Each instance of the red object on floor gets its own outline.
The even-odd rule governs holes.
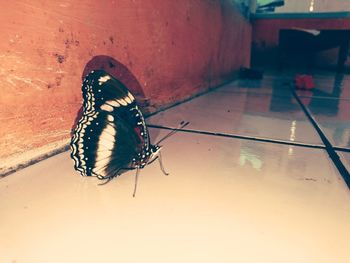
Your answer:
[[[313,79],[314,78],[310,75],[296,75],[295,78],[295,88],[298,89],[305,89],[309,90],[314,88],[315,86]]]

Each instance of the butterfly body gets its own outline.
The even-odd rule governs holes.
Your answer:
[[[82,88],[83,98],[83,114],[76,126],[71,142],[71,155],[75,164],[75,169],[79,171],[83,176],[96,176],[100,179],[107,179],[112,178],[127,170],[142,168],[157,157],[160,147],[156,145],[151,145],[148,130],[143,116],[138,106],[134,97],[126,87],[121,82],[102,70],[97,71],[92,71],[84,80]]]

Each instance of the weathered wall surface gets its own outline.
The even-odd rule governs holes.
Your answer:
[[[64,144],[68,141],[70,130],[81,104],[81,81],[83,73],[96,68],[104,68],[121,80],[153,109],[183,99],[220,83],[231,77],[233,72],[243,65],[248,65],[250,58],[251,26],[230,0],[181,0],[177,1],[157,0],[119,0],[111,1],[73,0],[69,1],[27,0],[17,1],[2,2],[0,21],[0,78],[1,82],[0,111],[1,124],[0,131],[0,150],[1,168],[8,167],[28,159]]]

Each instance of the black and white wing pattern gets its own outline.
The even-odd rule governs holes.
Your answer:
[[[123,171],[136,168],[143,168],[155,154],[159,151],[159,147],[151,145],[148,131],[142,114],[137,105],[134,97],[126,87],[121,82],[102,70],[97,71],[92,71],[85,79],[82,86],[83,100],[83,114],[76,126],[70,145],[72,150],[71,155],[75,164],[75,169],[79,171],[83,176],[96,176],[101,179],[110,178],[118,175]]]

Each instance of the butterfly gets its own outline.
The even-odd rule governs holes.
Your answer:
[[[74,161],[74,167],[83,176],[95,176],[99,179],[108,182],[113,178],[129,170],[137,169],[135,180],[135,186],[133,196],[135,196],[138,175],[140,170],[158,158],[163,174],[168,175],[165,171],[162,162],[159,143],[166,138],[178,130],[177,128],[167,135],[155,145],[150,144],[150,139],[149,132],[142,113],[136,102],[135,98],[124,84],[103,70],[96,70],[89,73],[85,78],[82,85],[83,105],[83,110],[81,118],[77,123],[70,143],[71,149],[71,156]],[[188,124],[182,123],[181,128]]]

